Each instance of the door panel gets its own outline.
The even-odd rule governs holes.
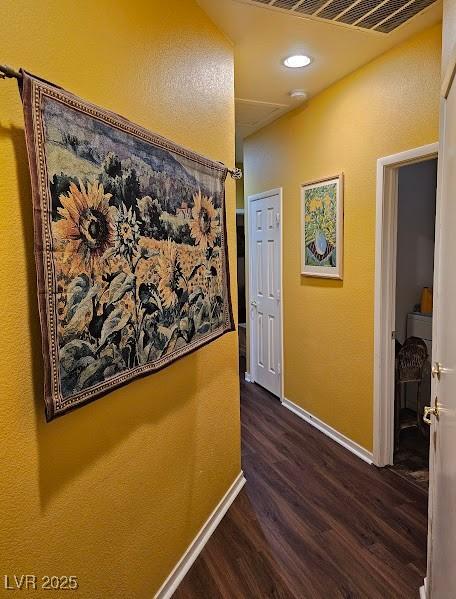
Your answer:
[[[456,279],[455,274],[456,252],[456,86],[454,82],[442,108],[441,142],[439,156],[439,179],[440,189],[438,197],[436,237],[436,269],[434,313],[434,329],[437,333],[434,338],[433,361],[442,364],[440,377],[434,376],[432,399],[433,406],[436,398],[439,404],[439,414],[432,416],[430,466],[431,464],[430,491],[428,576],[428,596],[432,599],[454,599],[456,595],[456,570],[454,566],[456,558]]]
[[[280,289],[281,284],[280,257],[280,195],[276,192],[269,195],[265,194],[249,199],[250,263],[250,296],[251,302],[250,311],[251,333],[252,344],[251,351],[251,373],[253,380],[280,397],[281,387],[280,362],[282,350],[281,346]]]

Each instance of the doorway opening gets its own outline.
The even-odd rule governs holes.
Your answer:
[[[432,144],[378,160],[377,169],[376,283],[375,309],[374,418],[374,463],[379,466],[391,466],[399,474],[427,489],[429,477],[429,430],[423,419],[424,406],[430,405],[430,386],[432,351],[432,292],[434,276],[434,256],[438,144]]]
[[[245,224],[244,209],[236,209],[237,254],[237,279],[238,301],[238,324],[239,346],[239,355],[241,360],[245,363],[246,355],[246,301],[245,270]]]
[[[283,362],[282,283],[282,189],[275,189],[248,197],[248,255],[249,289],[248,305],[249,371],[246,376],[250,382],[257,383],[282,400],[283,396],[283,381],[282,366]]]
[[[394,467],[397,472],[427,489],[429,481],[429,426],[423,422],[424,406],[429,405],[431,389],[432,323],[432,296],[434,264],[437,170],[437,158],[399,167],[398,186],[395,316],[395,396]]]

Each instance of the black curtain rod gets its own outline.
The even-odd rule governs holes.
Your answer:
[[[7,78],[15,78],[19,80],[22,79],[22,74],[16,71],[12,68],[6,65],[0,65],[0,78],[4,79]]]
[[[16,78],[18,80],[22,80],[22,73],[15,70],[7,65],[0,65],[0,79],[12,78]],[[233,179],[241,179],[243,175],[241,169],[236,167],[233,169],[228,169],[229,173]]]

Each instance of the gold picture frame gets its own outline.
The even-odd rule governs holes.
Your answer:
[[[336,279],[343,280],[343,220],[344,216],[343,205],[343,172],[338,175],[306,183],[301,186],[301,275]]]

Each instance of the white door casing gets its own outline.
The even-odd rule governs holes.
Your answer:
[[[280,188],[248,197],[249,260],[250,374],[252,382],[256,382],[280,398],[282,394],[282,296],[281,218],[282,192]]]
[[[440,147],[437,208],[433,328],[436,332],[433,341],[433,364],[439,364],[441,373],[433,377],[431,407],[438,401],[438,415],[431,415],[430,474],[428,553],[428,565],[426,591],[428,599],[453,599],[456,595],[456,570],[454,566],[456,557],[456,345],[456,280],[455,276],[456,248],[456,86],[454,79],[456,60],[444,92],[441,110],[441,143]]]
[[[395,328],[397,235],[398,179],[399,167],[431,159],[437,158],[439,147],[437,142],[378,159],[377,164],[376,213],[375,299],[374,334],[374,420],[373,424],[374,444],[374,463],[378,466],[393,464],[394,442],[394,388],[395,366],[395,342],[393,334]]]

